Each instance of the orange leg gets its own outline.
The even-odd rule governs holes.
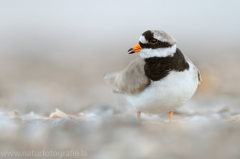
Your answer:
[[[137,114],[138,120],[141,124],[141,111],[137,111]]]
[[[172,123],[173,111],[170,111],[168,114],[170,122],[171,123]]]

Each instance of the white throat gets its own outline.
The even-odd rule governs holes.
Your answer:
[[[173,56],[173,55],[176,51],[177,46],[176,45],[176,44],[175,44],[170,47],[166,48],[150,49],[152,48],[148,49],[142,49],[140,52],[140,56],[143,58],[158,57],[162,57]]]

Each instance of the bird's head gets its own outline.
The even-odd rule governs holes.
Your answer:
[[[171,36],[165,32],[164,31],[156,30],[148,30],[142,34],[139,40],[139,44],[132,48],[128,50],[129,55],[130,54],[137,53],[139,52],[141,57],[144,58],[157,57],[161,57],[172,56],[176,51],[176,40]]]

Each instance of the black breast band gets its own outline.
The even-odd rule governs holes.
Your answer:
[[[172,70],[180,72],[184,71],[189,69],[189,65],[185,59],[184,56],[181,51],[177,48],[176,51],[176,53],[172,54],[175,56],[159,57],[153,57],[145,59],[146,64],[144,65],[145,74],[150,80],[157,81],[162,79],[166,77]]]

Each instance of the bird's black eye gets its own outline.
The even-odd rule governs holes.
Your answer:
[[[155,44],[159,41],[156,39],[151,39],[150,42],[151,44]]]

